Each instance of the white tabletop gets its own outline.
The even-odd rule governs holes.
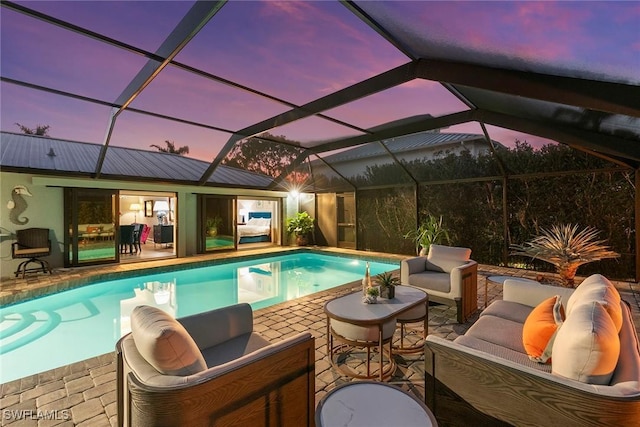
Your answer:
[[[402,312],[427,301],[427,293],[420,289],[408,286],[395,286],[395,298],[391,299],[378,298],[376,304],[367,304],[362,302],[363,296],[361,292],[357,292],[337,298],[326,303],[324,308],[325,312],[329,317],[348,322],[367,323],[377,323],[393,317]]]
[[[361,382],[353,382],[334,389],[325,396],[318,405],[316,416],[316,425],[327,427],[373,427],[377,426],[394,427],[421,427],[438,426],[435,418],[428,408],[413,396],[395,386],[383,383]]]

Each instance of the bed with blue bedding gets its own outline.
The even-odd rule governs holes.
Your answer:
[[[245,224],[237,226],[238,243],[240,244],[244,243],[267,242],[271,242],[271,224],[272,212],[248,212],[248,220]]]

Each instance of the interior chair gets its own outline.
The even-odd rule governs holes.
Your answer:
[[[429,249],[428,255],[409,258],[401,261],[401,284],[418,287],[425,290],[429,296],[429,301],[445,304],[456,307],[457,323],[465,323],[467,318],[478,309],[477,300],[477,262],[470,259],[471,248],[453,247],[432,244]]]
[[[148,225],[144,224],[142,224],[142,230],[140,236],[140,241],[142,244],[146,244],[146,241],[150,232],[150,228]]]
[[[49,238],[49,228],[29,228],[16,231],[16,240],[12,245],[12,259],[22,259],[26,258],[27,260],[20,263],[15,273],[15,278],[21,273],[23,279],[28,271],[40,271],[52,273],[50,265],[46,260],[39,258],[51,255],[51,242]],[[33,268],[26,268],[30,263],[39,263],[41,267]]]
[[[133,230],[133,251],[136,252],[141,252],[141,242],[142,234],[145,225],[137,223],[138,224],[133,224],[134,229]]]
[[[242,303],[176,319],[159,308],[143,305],[135,307],[130,315],[131,332],[120,339],[116,345],[117,399],[118,426],[210,426],[214,425],[271,426],[313,426],[315,407],[315,340],[309,332],[302,332],[272,344],[253,330],[253,313],[250,304]]]
[[[127,248],[129,254],[133,253],[134,237],[134,225],[119,225],[119,239],[120,253],[127,253]]]

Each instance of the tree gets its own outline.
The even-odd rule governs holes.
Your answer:
[[[296,142],[288,140],[285,136],[275,136],[268,133],[265,133],[260,136],[247,139],[236,144],[224,160],[223,163],[227,166],[243,169],[271,176],[275,178],[288,171],[289,167],[304,150],[303,148],[295,146]],[[286,143],[277,143],[281,141]]]
[[[22,133],[30,135],[45,136],[49,136],[48,131],[50,127],[50,125],[38,125],[33,129],[23,125],[19,123],[15,123],[20,129]]]
[[[151,144],[150,147],[156,148],[160,152],[175,154],[182,155],[189,153],[189,146],[183,146],[176,149],[175,142],[173,141],[165,140],[166,147],[162,147],[155,144]]]

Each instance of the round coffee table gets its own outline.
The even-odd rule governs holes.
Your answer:
[[[367,381],[359,381],[338,386],[322,398],[317,407],[315,415],[315,422],[317,427],[333,427],[338,426],[361,427],[382,426],[409,427],[417,426],[424,427],[437,426],[437,421],[426,405],[414,396],[395,386],[384,383]]]

